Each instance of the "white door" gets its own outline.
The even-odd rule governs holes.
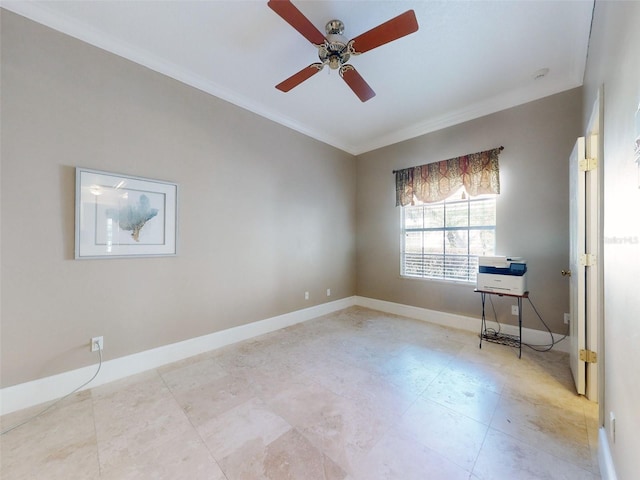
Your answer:
[[[586,239],[585,235],[586,229],[585,213],[586,203],[586,195],[585,190],[586,176],[580,167],[580,161],[585,159],[585,137],[579,137],[575,145],[570,158],[570,334],[570,365],[578,394],[585,395],[586,373],[585,362],[580,359],[580,350],[585,349],[586,339],[586,327],[585,308],[586,304],[585,289],[585,264],[582,260],[585,254]]]

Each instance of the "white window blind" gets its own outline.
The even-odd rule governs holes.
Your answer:
[[[408,277],[466,282],[475,284],[478,268],[478,256],[495,255],[496,201],[495,196],[484,196],[472,198],[464,198],[460,191],[442,202],[405,206],[401,208],[402,235],[401,246],[401,275]]]

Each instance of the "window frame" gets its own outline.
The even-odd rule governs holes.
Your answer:
[[[400,208],[400,275],[402,279],[422,280],[426,281],[465,284],[476,284],[478,258],[481,254],[471,253],[471,231],[493,231],[493,245],[481,255],[495,255],[497,223],[497,195],[481,195],[473,197],[462,195],[464,188],[442,201],[430,203],[415,202],[415,205],[408,205]],[[422,252],[416,255],[420,258],[418,261],[422,274],[415,274],[407,273],[407,251],[406,246],[407,234],[413,232],[442,232],[442,250],[437,253],[425,253],[425,238],[421,238]],[[406,209],[418,207],[425,208],[442,205],[442,220],[440,226],[426,226],[406,228]],[[472,217],[472,204],[486,201],[492,199],[493,213],[493,224],[476,225]],[[466,254],[447,253],[447,233],[456,231],[466,232]],[[457,205],[466,204],[467,217],[465,226],[455,225],[447,226],[447,205]],[[452,259],[465,259],[459,264],[467,270],[463,278],[447,275],[447,266],[453,264],[447,262],[447,258]],[[428,257],[437,258],[442,258],[442,275],[427,275],[427,265],[424,259]]]

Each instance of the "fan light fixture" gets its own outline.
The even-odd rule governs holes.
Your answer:
[[[331,20],[325,25],[326,37],[288,0],[268,0],[268,6],[295,29],[318,49],[318,57],[320,61],[312,64],[299,71],[276,86],[281,92],[288,92],[323,69],[326,64],[332,70],[338,70],[341,77],[362,102],[366,101],[374,97],[375,93],[353,66],[346,63],[352,55],[358,55],[410,34],[418,30],[418,26],[414,11],[409,10],[348,41],[343,35],[344,29],[343,21],[337,20]]]

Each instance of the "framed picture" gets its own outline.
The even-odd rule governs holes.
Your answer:
[[[177,184],[167,182],[80,168],[76,168],[75,259],[159,256],[171,256],[176,254],[177,206]]]

